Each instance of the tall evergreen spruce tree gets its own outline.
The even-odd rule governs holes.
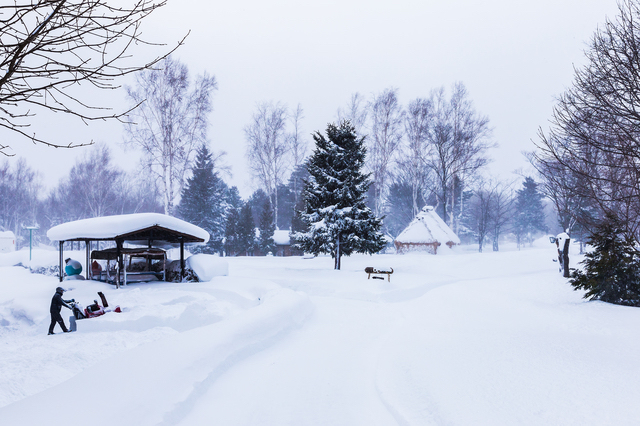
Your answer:
[[[226,256],[236,256],[239,251],[238,242],[239,238],[238,231],[238,224],[240,216],[240,209],[234,207],[229,209],[227,216],[225,231],[225,240],[224,247]]]
[[[192,170],[192,176],[188,179],[182,192],[180,204],[178,208],[178,215],[185,220],[202,228],[209,232],[210,239],[206,246],[196,246],[195,250],[207,253],[221,252],[225,228],[227,206],[225,200],[227,189],[226,185],[215,171],[212,156],[206,145],[202,144],[198,150],[195,164]]]
[[[240,210],[237,229],[237,247],[239,255],[252,255],[255,248],[255,225],[251,205],[247,202]]]
[[[335,259],[334,268],[340,269],[342,255],[348,256],[355,252],[372,254],[381,251],[385,244],[381,231],[382,220],[374,216],[370,208],[365,205],[365,197],[370,185],[369,175],[362,172],[366,151],[363,138],[357,138],[354,127],[347,121],[342,121],[339,126],[328,124],[326,132],[327,138],[317,131],[313,136],[316,146],[315,150],[308,164],[309,177],[305,184],[303,195],[305,202],[305,210],[299,215],[309,227],[307,232],[296,233],[294,238],[298,248],[313,254],[328,253]]]
[[[263,204],[260,215],[259,228],[260,233],[258,243],[258,248],[261,253],[266,255],[266,254],[275,252],[275,242],[273,236],[274,236],[275,228],[273,210],[270,200],[266,199]]]
[[[517,191],[516,204],[516,215],[514,221],[515,234],[517,238],[518,246],[523,245],[526,238],[531,243],[533,234],[537,231],[542,232],[546,232],[544,206],[542,202],[544,196],[538,189],[538,184],[530,177],[526,177],[523,183],[523,188]]]
[[[585,298],[596,299],[611,303],[635,306],[640,306],[640,253],[637,249],[636,241],[625,233],[622,225],[614,216],[608,215],[604,222],[598,226],[588,240],[588,244],[592,246],[593,250],[585,255],[585,259],[581,262],[584,266],[584,271],[577,270],[572,274],[571,285],[578,289],[586,290]]]

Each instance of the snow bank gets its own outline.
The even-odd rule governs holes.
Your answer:
[[[27,266],[30,264],[32,268],[54,266],[59,264],[59,256],[57,251],[51,247],[47,246],[43,246],[42,248],[33,248],[31,255],[31,263],[29,260],[29,248],[24,248],[18,251],[7,253],[0,253],[0,267],[13,266],[20,264]],[[84,258],[84,253],[81,257]]]
[[[210,281],[215,277],[220,276],[228,276],[229,266],[227,261],[219,256],[206,254],[197,254],[191,256],[186,259],[186,266],[194,271],[198,278],[201,282]]]

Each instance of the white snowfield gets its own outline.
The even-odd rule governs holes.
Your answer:
[[[333,260],[327,256],[313,259],[268,257],[228,258],[228,276],[215,276],[210,282],[187,284],[158,283],[129,285],[118,290],[98,282],[65,282],[62,286],[74,286],[64,296],[88,304],[103,290],[111,306],[120,305],[125,312],[79,321],[77,333],[47,335],[49,302],[58,283],[53,277],[31,274],[25,268],[9,266],[17,257],[0,256],[0,424],[4,426],[45,424],[64,425],[80,422],[95,425],[613,425],[637,425],[640,418],[640,309],[583,300],[558,272],[556,248],[545,238],[529,249],[479,253],[460,246],[452,256],[410,255],[351,256],[342,259],[343,271],[332,271]],[[365,266],[389,265],[395,270],[390,280],[367,280]],[[69,311],[62,308],[67,324]]]

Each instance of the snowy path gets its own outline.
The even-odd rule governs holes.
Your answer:
[[[205,424],[208,418],[218,419],[221,424],[264,425],[289,424],[294,425],[318,424],[383,425],[394,424],[393,419],[377,394],[375,381],[380,342],[394,324],[394,316],[390,311],[370,302],[348,301],[315,297],[315,316],[302,328],[261,353],[246,360],[219,380],[182,424]]]
[[[40,333],[47,316],[27,307],[49,283],[11,270],[17,279],[31,281],[0,302],[0,321],[12,322],[0,336],[30,352],[25,363],[8,345],[0,346],[0,356],[16,365],[0,365],[0,372],[15,377],[14,395],[25,394],[16,402],[0,408],[0,424],[68,424],[69,418],[51,422],[49,413],[69,407],[79,419],[91,418],[94,425],[430,425],[636,425],[640,416],[640,340],[640,309],[584,302],[558,274],[546,244],[535,250],[444,256],[356,256],[344,259],[342,271],[333,271],[331,259],[229,258],[231,276],[196,285],[167,285],[111,290],[109,295],[132,308],[126,314],[88,321],[77,334],[51,338]],[[396,271],[390,281],[366,280],[365,266],[393,266]],[[84,360],[77,369],[63,368],[69,379],[48,372],[54,362],[65,360],[65,344],[71,361]],[[46,373],[51,384],[35,395],[30,384]],[[20,306],[24,307],[23,324],[10,315]],[[11,383],[0,376],[0,391]],[[40,303],[46,305],[49,294]]]

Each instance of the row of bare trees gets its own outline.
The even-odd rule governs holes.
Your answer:
[[[338,121],[349,120],[359,135],[365,136],[367,145],[366,170],[371,175],[372,183],[368,198],[374,212],[378,218],[388,213],[389,189],[399,180],[410,184],[412,194],[412,217],[424,206],[424,200],[434,198],[440,213],[448,223],[458,227],[465,208],[461,194],[472,185],[479,172],[488,162],[487,151],[493,146],[488,118],[479,114],[475,109],[463,84],[458,83],[452,86],[450,95],[443,87],[433,90],[427,98],[416,98],[403,107],[398,98],[398,89],[390,88],[366,98],[358,93],[352,95],[347,106],[338,110]],[[301,132],[302,109],[299,105],[292,113],[280,103],[264,103],[258,105],[250,123],[244,128],[247,145],[247,157],[253,177],[264,191],[272,198],[277,221],[278,202],[277,187],[286,181],[288,175],[303,163],[307,150],[306,141]]]
[[[84,155],[79,157],[66,175],[50,190],[45,190],[42,176],[29,166],[26,160],[12,161],[8,159],[0,163],[0,230],[12,230],[16,236],[19,244],[24,243],[25,234],[23,227],[38,225],[42,231],[34,233],[36,241],[45,241],[46,230],[52,226],[72,220],[109,215],[142,212],[157,212],[162,211],[161,197],[153,182],[136,173],[128,173],[117,167],[112,160],[111,150],[105,145],[98,144]]]
[[[417,214],[423,201],[434,195],[439,212],[447,222],[457,228],[465,206],[460,195],[472,185],[480,170],[489,162],[487,150],[493,146],[488,118],[476,112],[463,83],[457,83],[452,86],[449,96],[443,87],[431,91],[429,97],[413,99],[404,109],[398,100],[398,89],[390,88],[374,95],[367,101],[359,94],[353,95],[347,108],[339,110],[338,116],[353,122],[360,133],[368,137],[367,167],[372,176],[372,202],[375,213],[379,216],[385,213],[390,188],[394,181],[401,180],[411,186],[413,215]]]
[[[274,213],[274,223],[278,223],[279,199],[278,188],[286,182],[290,174],[304,163],[308,150],[307,140],[304,136],[301,124],[305,114],[299,104],[293,111],[289,111],[287,107],[279,103],[267,102],[258,105],[248,125],[244,127],[245,137],[247,142],[246,155],[253,178],[261,189],[270,197]]]

